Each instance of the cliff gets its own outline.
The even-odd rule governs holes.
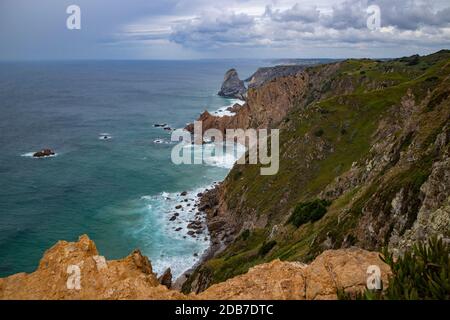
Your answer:
[[[367,266],[380,265],[384,284],[388,281],[389,269],[373,251],[388,247],[399,256],[415,243],[436,236],[450,242],[450,52],[445,50],[428,56],[397,59],[388,61],[352,60],[307,68],[297,73],[274,78],[248,90],[246,104],[236,109],[236,116],[218,118],[206,113],[202,115],[207,127],[226,128],[256,128],[271,127],[280,129],[280,172],[273,176],[260,176],[259,165],[235,165],[223,183],[203,196],[200,208],[205,211],[213,245],[210,255],[188,278],[183,287],[184,295],[160,285],[148,259],[137,250],[123,260],[107,261],[99,255],[92,241],[83,236],[77,243],[60,242],[45,253],[35,273],[14,275],[0,280],[0,299],[228,299],[335,299],[337,290],[359,291],[365,287]]]
[[[275,261],[252,268],[248,273],[214,286],[198,295],[194,294],[184,295],[177,291],[170,290],[159,283],[148,259],[137,250],[123,260],[108,261],[98,253],[94,243],[86,236],[81,236],[78,241],[73,243],[61,241],[45,253],[36,271],[30,274],[20,273],[0,280],[0,299],[63,299],[67,300],[76,299],[88,300],[97,299],[221,299],[336,299],[337,289],[344,289],[350,293],[364,290],[367,279],[367,269],[369,265],[379,265],[383,283],[387,285],[390,272],[389,267],[381,261],[377,254],[354,248],[345,250],[326,252],[309,266],[300,263]]]
[[[280,129],[280,172],[274,176],[261,176],[258,165],[236,165],[222,184],[204,196],[205,208],[215,247],[215,253],[194,271],[183,287],[184,292],[199,292],[214,284],[246,272],[253,266],[274,260],[309,262],[326,250],[346,248],[354,246],[369,250],[378,250],[386,246],[399,254],[416,242],[425,240],[435,235],[448,240],[450,236],[450,158],[450,51],[444,50],[428,56],[405,58],[386,61],[362,60],[349,60],[331,64],[310,67],[297,74],[274,79],[257,88],[249,89],[247,102],[242,108],[248,114],[246,127],[276,127]],[[235,119],[226,119],[230,123],[241,121],[238,114]]]
[[[281,76],[275,81],[272,77],[270,82],[263,76],[257,74],[252,78],[259,84],[248,88],[246,101],[242,106],[234,108],[235,116],[225,116],[221,117],[212,115],[206,111],[196,120],[203,121],[203,132],[209,129],[216,129],[221,130],[224,134],[226,129],[237,129],[260,128],[275,127],[287,114],[300,99],[299,94],[306,91],[307,80],[308,74],[299,72],[300,68],[297,66],[289,66],[289,72],[285,70],[283,73],[276,71],[264,71],[274,76],[276,75]],[[188,131],[193,132],[193,126],[189,124],[186,128]],[[265,68],[265,70],[274,68]]]
[[[248,88],[257,88],[268,82],[281,77],[285,77],[297,74],[305,69],[305,67],[301,65],[279,65],[281,66],[259,68],[256,72],[244,81],[248,82]]]

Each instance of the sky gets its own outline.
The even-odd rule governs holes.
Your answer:
[[[104,59],[194,59],[253,58],[382,58],[431,53],[443,49],[450,49],[450,0],[444,0],[163,0],[0,0],[0,60]],[[71,5],[77,5],[81,12],[81,30],[69,30],[65,24],[69,16],[65,10]],[[380,25],[376,28],[368,28],[367,21],[374,13],[367,12],[367,8],[375,4],[380,10]]]

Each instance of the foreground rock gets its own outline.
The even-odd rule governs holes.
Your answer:
[[[243,100],[245,99],[246,88],[244,82],[245,81],[240,80],[237,72],[235,69],[231,69],[226,72],[223,83],[221,89],[218,94],[221,96],[229,98],[235,98]]]
[[[60,241],[45,253],[36,271],[30,274],[20,273],[0,280],[0,299],[64,299],[68,300],[75,299],[111,299],[115,300],[122,299],[184,299],[183,295],[177,292],[168,290],[165,286],[161,285],[152,270],[152,266],[146,257],[136,250],[127,257],[121,260],[106,261],[104,257],[100,256],[93,241],[86,236],[81,236],[78,242],[72,243],[64,241]]]
[[[172,286],[172,275],[171,270],[169,267],[158,279],[159,282],[163,285],[170,289]]]
[[[173,299],[336,299],[337,288],[344,288],[349,292],[364,290],[367,277],[366,273],[368,265],[378,265],[381,270],[383,284],[387,286],[389,267],[380,260],[377,253],[356,249],[326,251],[308,266],[297,262],[282,262],[278,260],[254,267],[245,274],[215,285],[200,294],[184,295],[177,291],[168,289],[172,284],[172,276],[169,268],[159,279],[153,273],[150,261],[137,250],[124,259],[108,261],[98,253],[94,243],[85,234],[75,243],[60,241],[45,253],[36,271],[30,274],[20,273],[0,280],[0,299],[64,299],[68,300],[73,299],[160,299],[164,300]]]
[[[371,265],[376,265],[380,267],[383,285],[387,286],[390,273],[389,267],[380,260],[378,253],[365,251],[357,248],[325,252],[309,265],[296,262],[283,262],[277,260],[254,267],[245,274],[228,280],[222,283],[212,286],[197,296],[202,299],[253,300],[323,300],[337,299],[336,290],[342,287],[347,292],[359,292],[365,290],[367,278],[367,268]]]
[[[37,152],[33,154],[33,157],[41,158],[42,157],[47,157],[55,155],[55,152],[50,149],[42,149],[42,150]]]

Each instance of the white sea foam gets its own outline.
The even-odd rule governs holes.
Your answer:
[[[46,156],[42,157],[34,157],[34,154],[37,152],[30,152],[22,154],[21,153],[21,157],[27,157],[35,159],[39,159],[52,158],[58,156],[58,153],[56,153],[53,155]]]
[[[202,163],[209,166],[214,166],[227,169],[232,169],[236,161],[245,154],[246,150],[245,146],[237,143],[208,143],[202,145],[201,148],[201,152],[196,152],[194,148],[199,148],[200,146],[196,146],[191,144],[187,144],[183,147],[184,151],[190,150],[194,155],[195,163]],[[222,152],[218,151],[221,150]]]
[[[143,206],[148,213],[144,215],[144,221],[139,224],[139,228],[133,230],[136,237],[147,244],[155,273],[162,274],[169,266],[175,279],[179,277],[199,261],[210,245],[210,237],[206,222],[206,215],[198,209],[200,199],[197,195],[215,186],[213,185],[187,191],[186,195],[182,197],[181,192],[162,192],[156,195],[150,195],[142,196]],[[200,146],[186,144],[183,148],[192,151],[196,148],[201,148],[202,153],[194,153],[194,157],[201,157],[201,161],[206,165],[228,169],[232,168],[235,163],[246,151],[245,146],[233,143],[231,148],[226,148],[227,144],[210,142]],[[239,100],[229,100],[231,104],[221,108],[212,114],[219,116],[234,115],[227,109],[237,103],[244,103]],[[193,221],[200,221],[203,228],[203,232],[192,237],[187,231],[194,231],[187,227]],[[158,144],[165,143],[167,140],[159,138],[153,141]],[[216,152],[216,148],[221,148],[222,152]],[[144,247],[142,252],[146,253]]]
[[[163,192],[156,195],[150,195],[142,196],[140,200],[144,202],[144,206],[149,212],[145,215],[143,223],[140,224],[140,228],[134,231],[134,232],[139,239],[148,238],[151,243],[151,251],[147,253],[151,258],[153,267],[156,273],[162,274],[169,266],[175,279],[198,262],[204,252],[208,249],[209,245],[210,236],[207,228],[204,214],[198,212],[198,207],[199,199],[198,195],[214,185],[206,187],[198,188],[188,191],[186,195],[182,197],[181,192]],[[188,224],[196,220],[201,222],[204,229],[202,233],[193,237],[187,234],[188,230]],[[156,241],[157,234],[164,235],[164,241]],[[169,220],[177,214],[175,221]]]
[[[233,112],[226,109],[228,109],[236,104],[238,104],[242,105],[246,102],[238,99],[229,99],[230,104],[223,106],[215,111],[212,112],[212,115],[220,117],[227,116],[233,116],[236,114]]]
[[[112,135],[108,133],[100,133],[99,136],[99,138],[97,139],[102,140],[108,140],[112,139]]]
[[[153,143],[158,144],[172,144],[172,142],[166,139],[162,138],[158,138],[158,139],[153,140]]]

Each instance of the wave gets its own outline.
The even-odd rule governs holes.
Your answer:
[[[182,148],[186,150],[189,149],[194,154],[195,164],[200,162],[205,165],[218,167],[226,169],[232,169],[237,160],[245,154],[246,150],[245,146],[238,143],[232,143],[230,142],[224,143],[209,143],[201,145],[201,152],[195,152],[195,148],[200,147],[189,144],[186,145]]]
[[[246,102],[238,99],[228,99],[228,100],[230,104],[226,105],[221,107],[215,111],[212,112],[212,115],[219,117],[228,116],[233,116],[236,114],[228,109],[233,107],[236,104],[242,105]]]
[[[173,142],[169,140],[163,138],[160,138],[153,140],[153,143],[156,144],[173,144]]]
[[[210,237],[208,229],[206,225],[206,217],[198,208],[200,197],[207,189],[214,187],[215,183],[214,184],[184,192],[164,192],[154,195],[145,195],[140,198],[141,204],[140,206],[144,208],[146,212],[138,230],[133,231],[134,235],[139,239],[148,239],[147,244],[151,247],[148,252],[142,251],[146,254],[151,257],[153,269],[156,273],[161,274],[170,267],[174,278],[177,278],[199,261],[202,255],[210,247]],[[201,233],[195,233],[196,230],[188,228],[188,225],[196,220],[202,229]],[[190,230],[195,232],[191,235],[187,234]]]
[[[100,133],[99,136],[99,138],[97,139],[102,140],[109,140],[113,138],[111,134],[107,133]]]
[[[60,154],[56,153],[53,155],[51,155],[43,157],[36,157],[32,156],[37,152],[35,150],[34,152],[30,152],[19,155],[22,157],[27,157],[35,159],[41,159],[57,157]]]

